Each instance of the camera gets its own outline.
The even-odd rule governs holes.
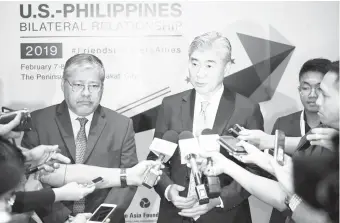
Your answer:
[[[32,128],[32,121],[29,110],[25,108],[24,109],[16,110],[10,109],[6,107],[2,107],[2,111],[0,114],[0,124],[7,124],[13,120],[16,116],[17,114],[21,113],[21,117],[19,125],[18,125],[11,131],[18,131],[16,132],[25,131],[30,131]]]

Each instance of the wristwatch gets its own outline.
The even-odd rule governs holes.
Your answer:
[[[294,212],[296,208],[302,201],[302,200],[298,195],[294,194],[293,196],[289,198],[288,196],[286,197],[285,202],[285,203],[291,212]]]
[[[127,177],[126,170],[125,168],[121,168],[120,175],[120,180],[122,189],[123,188],[127,187],[127,183],[126,178]]]

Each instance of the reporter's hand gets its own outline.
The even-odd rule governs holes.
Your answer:
[[[58,149],[58,145],[40,145],[28,151],[27,151],[24,153],[26,157],[26,161],[33,161],[39,164],[41,164],[45,162],[51,154],[51,160],[62,163],[66,163],[67,164],[71,162],[69,158],[66,157],[59,153],[61,151]],[[57,152],[54,154],[52,153]]]
[[[81,214],[77,214],[75,218],[74,216],[73,218],[66,222],[64,223],[87,223],[87,221],[91,218],[92,214],[93,213],[79,213]],[[110,218],[108,218],[102,223],[110,223]]]
[[[239,133],[238,139],[246,141],[254,145],[262,150],[267,149],[273,148],[274,147],[275,137],[274,135],[270,135],[266,133],[261,130],[253,130],[243,129],[245,130],[241,130]]]
[[[311,130],[311,133],[313,134],[308,134],[306,138],[308,140],[309,140],[311,145],[317,145],[328,149],[332,151],[335,151],[335,146],[332,140],[333,138],[334,137],[339,134],[339,131],[335,129],[331,128],[315,128]]]
[[[92,215],[91,213],[79,213],[81,214],[77,214],[76,216],[69,219],[64,223],[86,223],[87,221]]]
[[[53,190],[55,194],[55,201],[77,201],[85,197],[89,194],[93,192],[95,189],[95,185],[87,186],[82,185],[75,182],[71,182],[59,188],[53,188]]]
[[[170,187],[170,188],[167,195],[168,198],[177,208],[182,209],[189,208],[193,207],[196,202],[197,202],[197,198],[193,196],[194,197],[183,197],[179,195],[180,190],[181,191],[184,191],[185,188],[181,186],[176,184],[172,184]]]
[[[247,154],[241,155],[234,155],[235,158],[240,161],[244,163],[254,164],[259,165],[259,163],[264,162],[266,159],[268,163],[271,159],[271,156],[262,152],[260,149],[249,143],[242,140],[235,145],[243,147],[246,150]]]
[[[26,161],[31,163],[34,165],[39,165],[44,164],[41,168],[40,174],[46,174],[46,172],[52,172],[60,167],[59,163],[65,163],[67,164],[71,162],[69,158],[66,157],[59,153],[58,145],[40,145],[30,150],[26,150],[23,154],[25,155],[26,159]],[[45,163],[49,157],[50,157],[50,161],[46,163]],[[21,147],[23,150],[25,149]]]
[[[293,163],[292,158],[286,155],[285,154],[284,161],[284,166],[279,165],[275,159],[273,158],[271,161],[272,168],[274,169],[275,175],[278,180],[281,187],[288,195],[290,197],[295,193],[293,175]]]
[[[16,132],[12,131],[14,128],[20,124],[21,117],[21,113],[18,113],[14,119],[10,122],[7,124],[0,124],[0,136],[7,139],[12,138],[19,138],[21,136],[21,132]]]
[[[147,174],[150,168],[164,168],[163,164],[159,161],[148,160],[144,160],[135,165],[134,167],[126,169],[127,177],[127,184],[130,185],[134,185],[138,186],[142,185],[145,175]],[[162,171],[160,170],[156,170],[154,171],[158,176],[156,183],[158,183],[159,179],[160,179],[160,175],[162,175]]]
[[[30,174],[32,175],[29,175],[27,180],[26,181],[24,185],[24,191],[37,191],[43,189],[42,183],[36,178],[35,174]]]
[[[225,169],[230,163],[234,163],[222,154],[218,152],[202,152],[199,154],[201,157],[208,158],[210,157],[212,159],[213,165],[211,165],[207,166],[206,163],[202,164],[202,170],[206,176],[217,176],[223,173],[225,173]]]

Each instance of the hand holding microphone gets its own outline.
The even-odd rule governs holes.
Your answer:
[[[195,189],[198,200],[200,205],[209,203],[209,199],[205,185],[202,183],[201,179],[201,175],[198,169],[197,163],[196,161],[197,155],[199,152],[199,147],[197,139],[195,138],[194,137],[192,133],[188,131],[183,131],[179,136],[179,143],[180,149],[182,156],[184,156],[187,162],[189,162],[191,166],[191,170],[194,177]]]
[[[160,180],[160,175],[162,175],[162,170],[160,169],[164,167],[159,159],[155,161],[151,160],[143,160],[137,164],[133,167],[129,168],[126,169],[127,175],[127,184],[130,185],[136,185],[138,186],[143,185],[149,188],[153,187],[156,183],[157,185],[159,178]],[[149,182],[148,187],[144,184],[147,183]]]
[[[0,136],[1,136],[7,139],[12,138],[19,138],[21,134],[21,132],[17,132],[12,130],[20,124],[22,114],[21,113],[17,113],[14,119],[9,122],[6,124],[4,124],[0,123]],[[0,122],[2,118],[2,114],[0,114]]]
[[[178,137],[178,133],[172,130],[168,130],[163,136],[162,139],[155,138],[150,146],[150,150],[156,154],[158,155],[157,162],[165,163],[171,158],[175,151],[177,147]],[[156,184],[159,177],[160,165],[158,165],[150,168],[143,181],[143,185],[148,188],[150,189],[151,188]]]
[[[201,147],[204,151],[211,152],[219,152],[220,145],[217,142],[218,137],[219,139],[219,135],[214,131],[210,129],[204,129],[201,134],[199,138],[199,142]],[[221,192],[221,188],[220,181],[218,176],[214,176],[204,175],[202,177],[202,182],[206,185],[208,192],[208,197],[211,198],[215,198],[219,197]],[[207,164],[206,168],[212,168],[213,166],[213,161],[211,157],[207,157]]]
[[[22,148],[22,150],[27,150],[23,152],[23,153],[28,163],[34,163],[33,167],[30,167],[26,172],[26,174],[31,174],[41,170],[43,170],[46,172],[53,172],[54,170],[59,168],[59,163],[63,163],[67,164],[71,162],[69,158],[66,157],[61,154],[59,148],[58,150],[58,145],[41,145],[29,150],[24,149],[26,148]]]

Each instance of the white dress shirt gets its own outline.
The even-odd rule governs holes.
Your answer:
[[[217,112],[219,105],[224,89],[223,84],[220,89],[213,95],[211,96],[209,100],[208,99],[209,104],[207,107],[205,114],[206,120],[206,128],[212,129],[214,124]],[[199,117],[201,110],[201,103],[208,100],[205,100],[196,90],[195,104],[194,108],[193,127],[193,131],[192,129],[193,135],[197,130],[197,117]]]
[[[75,142],[76,142],[77,135],[80,129],[80,122],[76,119],[79,118],[84,118],[82,117],[84,116],[79,116],[74,113],[69,109],[68,109],[69,111],[71,122],[74,138]],[[88,137],[92,120],[93,116],[93,113],[92,113],[89,115],[84,117],[85,118],[89,119],[88,120],[85,126],[85,130],[87,139],[88,139]]]

